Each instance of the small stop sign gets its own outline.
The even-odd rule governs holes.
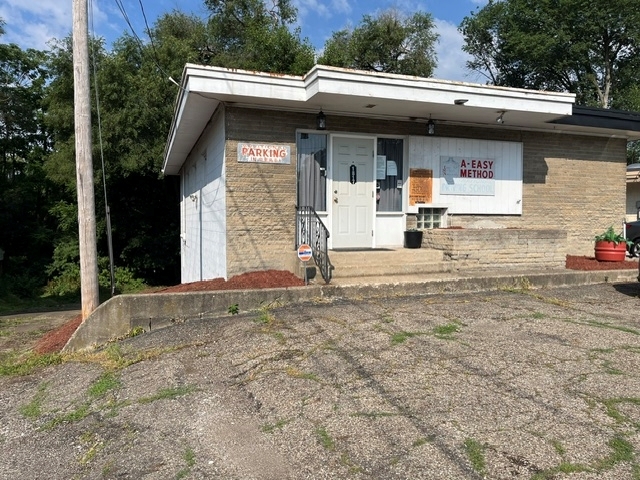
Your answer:
[[[302,262],[306,262],[309,261],[312,257],[312,252],[311,247],[307,244],[301,244],[298,248],[297,255],[298,253],[298,257]]]

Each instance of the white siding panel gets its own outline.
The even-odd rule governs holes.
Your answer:
[[[521,143],[470,139],[421,137],[409,137],[409,157],[408,168],[424,168],[433,170],[433,196],[431,205],[448,208],[448,214],[482,214],[521,215],[522,208],[523,147]],[[442,177],[441,162],[442,157],[490,159],[495,161],[494,172],[494,191],[492,195],[441,194],[441,181]],[[407,207],[407,211],[417,211],[417,207]],[[406,174],[408,179],[409,170]],[[408,206],[408,195],[406,200]]]
[[[225,155],[225,136],[222,115],[219,115],[214,121],[206,140],[206,164],[204,174],[204,183],[202,189],[202,202],[203,220],[202,224],[203,254],[202,262],[203,266],[203,279],[227,278],[226,261],[226,220]]]
[[[182,172],[183,180],[182,184],[181,223],[183,227],[181,257],[181,282],[185,283],[222,277],[226,279],[226,206],[224,166],[225,162],[224,149],[224,114],[217,113],[201,139],[188,157]]]

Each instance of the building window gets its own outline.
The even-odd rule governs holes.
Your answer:
[[[311,206],[317,211],[326,211],[326,189],[327,167],[327,134],[297,133],[297,196],[298,206]]]
[[[403,140],[390,138],[378,138],[377,143],[376,182],[376,210],[379,212],[398,212],[402,211],[403,159]]]
[[[419,208],[418,213],[416,217],[417,221],[417,228],[421,230],[445,227],[445,219],[446,209],[438,208]]]

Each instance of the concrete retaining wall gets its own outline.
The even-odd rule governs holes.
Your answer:
[[[535,288],[615,282],[635,282],[638,272],[634,270],[591,271],[551,270],[547,272],[493,273],[483,271],[478,274],[459,274],[455,279],[448,275],[430,275],[428,280],[419,282],[345,286],[329,285],[257,290],[237,290],[214,292],[177,293],[171,294],[122,295],[113,298],[98,307],[80,326],[64,348],[66,352],[81,350],[98,346],[127,335],[134,327],[142,327],[148,331],[199,318],[208,318],[213,321],[229,315],[228,310],[231,305],[238,304],[240,310],[247,311],[297,302],[326,301],[343,298],[374,298],[486,291],[508,288]]]

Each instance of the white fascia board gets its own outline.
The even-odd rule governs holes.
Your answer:
[[[221,96],[264,98],[268,99],[304,102],[307,97],[302,77],[296,76],[237,70],[232,70],[216,67],[188,66],[186,71],[187,89],[191,92]]]
[[[469,100],[464,106],[514,111],[518,111],[559,115],[571,115],[575,98],[574,94],[507,88],[399,75],[356,71],[320,66],[316,66],[305,79],[308,93],[312,95],[320,93],[332,95],[342,95],[378,99],[434,103],[453,106],[454,100],[462,98]]]

